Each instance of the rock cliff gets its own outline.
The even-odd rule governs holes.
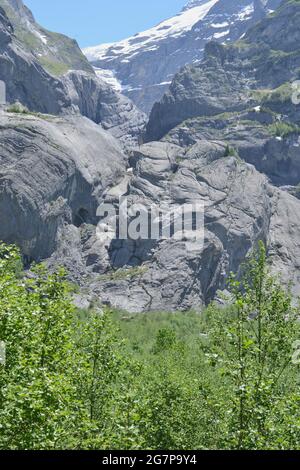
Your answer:
[[[126,142],[136,140],[145,122],[145,116],[138,111],[131,101],[118,93],[96,76],[75,42],[61,35],[57,36],[54,48],[42,34],[52,35],[36,24],[31,14],[21,1],[0,0],[0,79],[6,83],[8,103],[20,102],[32,111],[56,115],[81,113]],[[49,56],[53,62],[59,57],[62,62],[68,66],[62,69],[57,61],[49,67],[45,61],[46,56],[50,62]],[[32,36],[39,42],[30,47]]]
[[[294,81],[299,78],[299,34],[300,2],[288,0],[271,15],[256,25],[239,41],[225,46],[213,41],[207,45],[203,62],[185,68],[175,77],[170,89],[152,111],[147,129],[147,143],[129,147],[141,127],[140,115],[134,107],[86,70],[71,71],[58,78],[49,73],[23,45],[14,33],[14,26],[3,9],[0,10],[0,76],[8,79],[8,99],[18,99],[30,108],[3,106],[0,112],[0,240],[20,245],[26,262],[45,260],[50,267],[65,265],[72,280],[80,286],[82,294],[106,304],[132,311],[200,309],[226,288],[230,271],[241,273],[243,263],[260,239],[266,243],[271,269],[280,275],[284,283],[292,282],[294,295],[300,293],[300,193],[298,184],[300,175],[299,105],[291,99]],[[197,202],[204,207],[203,244],[192,230],[185,230],[183,236],[118,237],[116,222],[122,214],[106,212],[107,207],[119,209],[119,196],[127,197],[130,221],[134,220],[133,208],[152,210],[165,206],[170,210]]]

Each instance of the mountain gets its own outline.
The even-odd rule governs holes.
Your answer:
[[[68,114],[81,113],[126,142],[135,140],[146,120],[129,99],[116,92],[113,88],[96,76],[92,68],[80,50],[76,42],[62,35],[50,32],[37,25],[30,11],[26,8],[21,0],[0,0],[0,79],[6,83],[8,103],[20,102],[31,111],[52,114]]]
[[[76,41],[71,39],[64,35],[51,32],[45,29],[36,22],[32,13],[24,4],[22,0],[0,0],[0,5],[5,11],[13,27],[17,39],[21,42],[24,49],[33,54],[36,60],[52,75],[59,76],[70,70],[81,70],[92,73],[92,68],[87,61],[81,51]]]
[[[271,121],[277,113],[277,118],[295,124],[299,121],[299,108],[292,103],[292,83],[299,79],[300,52],[299,41],[299,27],[300,3],[295,0],[284,1],[277,10],[248,31],[243,38],[233,44],[223,45],[211,41],[206,47],[203,61],[183,68],[175,77],[170,87],[159,103],[154,104],[147,127],[147,140],[156,140],[161,138],[175,127],[189,119],[210,117],[230,113],[249,111],[258,106],[268,114]],[[253,113],[253,120],[262,120],[260,113]],[[222,120],[226,122],[226,117]]]
[[[287,0],[275,11],[252,26],[242,38],[224,45],[217,41],[207,43],[202,61],[186,66],[177,73],[168,91],[151,111],[143,145],[123,146],[124,138],[132,145],[140,127],[133,127],[138,113],[130,101],[113,90],[93,73],[85,70],[71,70],[58,77],[45,70],[33,53],[16,35],[12,22],[0,6],[0,78],[6,81],[9,100],[20,99],[30,110],[8,105],[0,108],[0,240],[20,245],[26,263],[43,260],[50,268],[65,265],[71,280],[79,285],[81,296],[129,311],[165,311],[198,309],[218,298],[220,290],[225,290],[230,272],[242,273],[244,262],[261,239],[266,243],[271,271],[280,274],[283,283],[292,282],[294,296],[300,293],[300,224],[299,220],[300,206],[300,107],[292,100],[293,82],[300,78],[300,1]],[[122,239],[117,236],[116,222],[120,215],[119,196],[126,196],[131,222],[136,211],[160,209],[162,204],[170,209],[197,202],[205,207],[203,245],[191,230],[186,230],[183,237],[170,236],[160,239],[128,236]],[[190,2],[184,12],[207,6],[207,2]],[[229,15],[235,5],[227,1]],[[212,7],[220,8],[221,0]]]
[[[78,116],[61,117],[3,112],[1,116],[0,137],[0,163],[1,167],[0,190],[0,240],[20,245],[26,262],[45,260],[50,267],[65,265],[71,280],[79,285],[89,298],[130,311],[187,310],[191,308],[200,308],[216,297],[219,289],[224,289],[230,272],[239,272],[246,257],[260,239],[268,244],[273,270],[280,272],[284,281],[292,280],[299,289],[299,275],[300,249],[299,245],[300,225],[299,221],[300,201],[293,196],[271,185],[265,176],[235,156],[227,156],[224,142],[203,140],[187,148],[165,142],[153,142],[134,149],[129,158],[114,138],[88,119]],[[184,239],[168,238],[164,240],[120,240],[113,236],[114,219],[106,220],[105,231],[99,224],[98,209],[105,203],[118,204],[118,196],[127,194],[129,204],[142,204],[147,207],[158,206],[162,200],[169,207],[197,201],[205,204],[205,230],[203,247],[187,233]]]
[[[102,77],[134,101],[139,108],[148,113],[151,109],[155,101],[159,100],[170,84],[175,73],[186,64],[194,63],[202,59],[205,45],[209,41],[213,39],[228,43],[241,37],[249,27],[262,18],[270,11],[279,5],[280,0],[195,0],[189,2],[179,14],[159,24],[155,27],[119,42],[84,49],[84,53],[95,68],[98,75]]]

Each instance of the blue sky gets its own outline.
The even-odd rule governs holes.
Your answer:
[[[43,26],[50,30],[63,33],[77,40],[81,47],[91,46],[101,43],[110,42],[122,39],[144,30],[155,25],[159,22],[178,13],[187,1],[185,0],[24,0],[24,3],[32,10],[37,21]]]

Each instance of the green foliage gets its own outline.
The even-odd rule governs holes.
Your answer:
[[[227,144],[225,149],[224,156],[225,157],[233,156],[234,157],[238,157],[238,153],[236,149]]]
[[[67,64],[60,62],[59,61],[48,56],[43,56],[45,57],[40,57],[39,61],[42,66],[51,74],[55,76],[60,76],[68,72],[69,68]]]
[[[204,313],[172,313],[127,314],[119,312],[77,312],[71,301],[71,287],[63,270],[51,274],[42,266],[33,267],[31,276],[21,275],[19,250],[0,244],[0,340],[6,344],[6,362],[0,366],[0,449],[287,449],[298,449],[300,440],[299,389],[298,365],[292,363],[293,347],[298,336],[297,311],[292,305],[290,296],[268,272],[263,244],[247,264],[244,277],[239,282],[233,275],[230,284],[232,299],[229,307],[221,309],[212,304]]]
[[[291,134],[296,133],[300,133],[300,127],[296,125],[284,122],[277,121],[269,126],[268,129],[271,134],[275,136],[284,138]]]
[[[160,329],[158,332],[153,350],[156,353],[158,353],[172,349],[176,344],[177,342],[176,335],[173,329],[165,328],[164,329]]]
[[[229,378],[232,389],[230,402],[226,401],[223,406],[227,408],[228,424],[223,446],[231,448],[242,449],[265,449],[298,448],[300,440],[299,409],[294,413],[291,424],[287,409],[292,408],[299,400],[297,380],[292,362],[292,345],[297,337],[298,330],[296,320],[298,312],[292,307],[290,295],[282,289],[279,282],[267,273],[265,248],[261,243],[257,255],[250,260],[244,279],[240,282],[233,277],[230,284],[234,299],[230,318],[225,323],[223,318],[210,311],[212,326],[210,333],[210,357],[214,365],[218,365],[219,373]]]
[[[23,106],[21,103],[17,102],[11,105],[7,108],[7,112],[11,113],[22,114],[30,114],[30,113],[27,107]]]

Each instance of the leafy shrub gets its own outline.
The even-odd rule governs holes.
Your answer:
[[[23,106],[21,103],[17,102],[13,104],[8,108],[7,107],[7,112],[11,113],[24,114],[30,114],[30,113],[27,107]]]
[[[225,149],[224,156],[225,157],[233,156],[234,157],[238,157],[238,153],[236,149],[232,147],[227,144]]]
[[[272,124],[268,127],[269,132],[273,135],[275,136],[284,138],[291,134],[296,133],[300,133],[300,127],[296,125],[284,122],[279,121]]]

